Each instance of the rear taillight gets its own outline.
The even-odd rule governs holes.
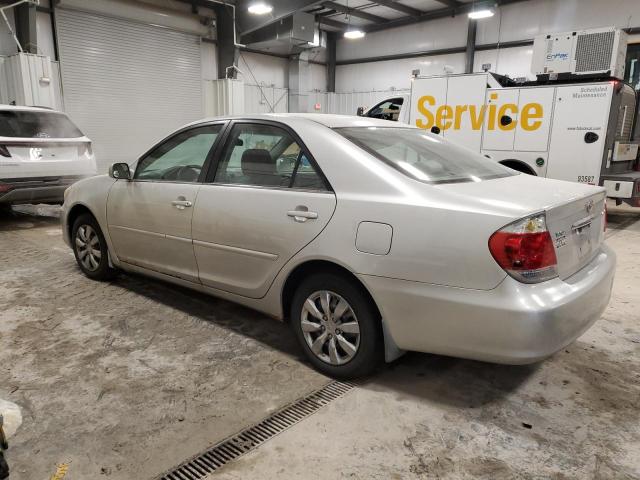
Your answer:
[[[78,146],[78,155],[83,157],[86,153],[87,157],[92,155],[92,147],[91,143],[84,143]]]
[[[524,283],[537,283],[557,277],[557,260],[554,245],[546,226],[545,213],[519,220],[506,226],[492,235],[489,240],[489,249],[496,262],[512,277]]]
[[[7,157],[11,157],[11,154],[8,149],[5,145],[0,145],[0,156]]]
[[[10,185],[0,183],[0,193],[5,193],[11,190],[12,190],[13,187]]]

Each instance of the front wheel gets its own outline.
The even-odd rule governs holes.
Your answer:
[[[110,280],[115,276],[116,270],[109,265],[107,245],[98,223],[92,215],[88,214],[82,214],[75,221],[72,228],[72,244],[75,257],[80,268],[87,277],[96,280]]]
[[[360,377],[371,373],[382,362],[383,346],[379,316],[375,307],[360,286],[340,276],[333,274],[316,274],[304,280],[295,293],[291,308],[290,319],[299,343],[312,364],[320,371],[330,376],[344,379]]]

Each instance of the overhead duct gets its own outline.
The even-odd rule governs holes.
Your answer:
[[[285,54],[294,54],[311,48],[326,47],[326,32],[320,31],[315,21],[314,15],[302,12],[297,12],[291,15],[243,36],[241,41],[252,48],[270,51],[274,53]]]

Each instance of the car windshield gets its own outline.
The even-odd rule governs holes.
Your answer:
[[[448,183],[478,181],[515,175],[515,172],[478,154],[419,129],[409,128],[362,127],[335,128],[335,130],[363,149],[407,175],[415,179],[428,183]]]
[[[0,111],[0,136],[19,138],[77,138],[83,136],[82,132],[72,123],[66,115],[54,112],[12,110]]]

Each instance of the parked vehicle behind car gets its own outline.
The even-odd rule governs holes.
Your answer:
[[[49,203],[62,203],[64,190],[75,181],[97,173],[95,158],[92,151],[91,141],[77,128],[65,113],[42,108],[0,105],[0,204]]]
[[[603,188],[529,176],[484,160],[481,156],[414,127],[381,120],[332,115],[275,114],[242,118],[212,119],[193,123],[168,136],[138,159],[132,173],[127,163],[113,164],[108,175],[82,180],[67,189],[62,218],[64,239],[74,251],[79,267],[90,279],[112,279],[117,269],[141,273],[231,300],[289,322],[309,360],[322,372],[347,379],[373,371],[380,359],[393,360],[406,349],[511,364],[529,363],[543,359],[575,340],[597,320],[609,301],[615,267],[615,254],[604,244],[605,192]]]

